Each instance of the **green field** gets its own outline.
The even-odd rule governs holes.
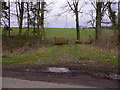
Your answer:
[[[67,38],[71,39],[72,44],[71,42],[69,45],[61,45],[59,46],[55,45],[45,46],[35,49],[31,50],[33,51],[29,51],[22,53],[18,52],[14,53],[3,53],[3,57],[4,56],[2,60],[3,65],[14,64],[49,64],[57,63],[62,62],[71,62],[69,61],[80,62],[78,61],[82,59],[86,60],[95,61],[108,65],[117,66],[118,56],[118,55],[117,51],[111,50],[112,51],[107,51],[96,46],[92,45],[77,44],[73,43],[76,38],[76,33],[75,29],[53,28],[47,28],[46,30],[45,28],[46,34],[46,38],[48,39],[52,39],[54,37],[60,37]],[[91,29],[82,29],[81,32],[81,39],[89,39],[89,36],[94,37],[95,37],[95,30]],[[3,38],[4,41],[3,42],[6,40],[6,42],[9,41],[7,44],[9,47],[9,43],[12,47],[13,42],[14,44],[18,41],[12,40],[7,40]],[[113,31],[109,30],[103,30],[103,34],[106,35],[112,35]],[[18,32],[17,28],[13,28],[13,32],[12,30],[11,35],[17,35],[18,33]],[[26,33],[24,28],[24,31],[23,29],[24,34]],[[31,35],[30,40],[32,39],[32,33]],[[22,41],[26,41],[24,39],[24,37]],[[32,29],[31,30],[32,32]],[[24,45],[23,46],[24,48]]]
[[[76,39],[76,29],[72,28],[45,28],[46,38],[61,37],[65,38]],[[80,34],[82,39],[87,39],[90,37],[88,36],[93,37],[95,36],[95,30],[93,29],[80,29],[80,33],[82,34]],[[113,31],[111,30],[102,30],[102,35],[112,35],[113,33]],[[17,35],[19,31],[18,28],[13,27],[12,29],[14,30],[11,31],[11,35]],[[27,34],[27,28],[23,28],[22,32],[24,33],[22,33],[23,35]],[[30,28],[30,35],[32,35],[32,33],[31,33],[33,30],[34,29]]]

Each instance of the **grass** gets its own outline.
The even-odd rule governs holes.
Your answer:
[[[65,38],[76,39],[76,29],[72,28],[45,28],[46,38],[61,37]],[[82,39],[88,39],[90,35],[90,37],[95,37],[95,30],[93,29],[80,29],[81,40]],[[19,31],[20,30],[16,27],[12,27],[11,35],[18,35]],[[113,33],[113,31],[111,30],[102,30],[102,34],[105,35],[112,35]],[[23,28],[22,32],[24,36],[26,33],[27,35],[27,28]],[[31,35],[34,33],[31,33],[33,30],[33,28],[30,28],[30,34]]]
[[[98,61],[104,64],[117,65],[118,56],[117,52],[111,52],[105,51],[97,47],[95,47],[91,45],[79,45],[74,44],[70,45],[54,46],[49,47],[45,47],[40,49],[36,51],[31,52],[27,52],[22,54],[19,53],[15,54],[9,53],[11,54],[3,54],[3,56],[7,56],[9,58],[3,58],[3,64],[47,64],[56,63],[60,61],[62,57],[63,60],[65,56],[69,57],[66,59],[70,59],[72,58],[74,60],[80,60],[80,58],[88,59],[96,61]],[[64,62],[68,61],[69,60],[64,60]]]
[[[5,56],[2,61],[2,63],[3,65],[16,64],[50,64],[62,62],[67,62],[73,60],[78,61],[81,59],[79,58],[87,59],[95,61],[99,61],[99,62],[107,65],[112,65],[116,66],[118,61],[118,53],[114,51],[108,51],[101,49],[98,47],[91,45],[85,45],[70,43],[72,44],[67,45],[63,45],[59,46],[53,45],[46,47],[42,47],[36,50],[28,51],[30,52],[18,53],[3,53],[3,56]],[[75,40],[76,36],[76,32],[75,29],[69,29],[51,28],[47,28],[46,31],[46,38],[52,39],[54,36],[59,37],[70,38],[72,41]],[[90,35],[91,36],[94,37],[95,35],[95,31],[92,29],[82,29],[81,32],[81,38],[84,39],[88,39]],[[17,42],[14,38],[14,41],[10,40],[10,38],[9,37],[7,41],[8,46],[10,43],[12,47],[13,43],[12,42],[16,43]],[[112,36],[112,31],[108,30],[110,31],[103,31],[104,34],[110,35],[111,34]],[[15,31],[19,28],[13,28],[13,31],[11,32],[13,35],[17,34],[17,31]],[[20,40],[25,44],[25,38],[24,38]],[[30,39],[32,40],[32,36]],[[6,40],[2,39],[4,40],[3,42]]]
[[[62,28],[48,28],[47,31],[47,38],[60,37],[74,39],[76,39],[76,30],[74,29],[70,29],[64,28],[60,29]],[[93,29],[88,30],[86,29],[87,30],[81,29],[81,38],[89,38],[89,36],[96,36],[93,34],[95,34]]]

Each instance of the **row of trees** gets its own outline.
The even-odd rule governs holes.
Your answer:
[[[33,34],[37,33],[38,36],[41,41],[45,40],[44,39],[45,34],[44,33],[44,14],[46,10],[45,11],[45,7],[46,3],[44,1],[40,2],[32,3],[34,2],[21,2],[15,1],[17,2],[14,2],[16,6],[16,14],[15,14],[17,17],[19,29],[19,35],[21,36],[22,33],[23,21],[24,18],[27,18],[27,33],[28,31],[27,35],[29,36],[30,26],[34,27],[33,28]],[[102,18],[107,11],[109,12],[109,17],[112,23],[112,25],[116,36],[117,25],[118,25],[117,15],[116,17],[115,13],[117,12],[112,9],[112,5],[116,4],[117,3],[109,2],[94,2],[94,4],[91,0],[91,4],[92,4],[96,11],[96,25],[95,29],[96,33],[96,39],[99,39],[101,36],[101,22]],[[74,13],[75,17],[77,38],[76,38],[79,42],[80,40],[80,30],[79,19],[79,15],[81,12],[81,7],[79,6],[80,4],[80,0],[70,0],[72,1],[67,0],[67,6],[66,4],[67,9],[69,6],[69,11],[72,11]],[[6,3],[7,2],[2,2],[2,4],[3,20],[2,20],[5,26],[6,28],[7,26],[7,33],[9,37],[10,34],[10,29],[11,31],[10,26],[10,3],[9,1],[7,6]],[[5,23],[5,20],[9,21],[8,22],[8,24]]]
[[[36,32],[38,36],[41,41],[45,40],[44,39],[44,17],[45,7],[46,3],[44,1],[38,2],[34,3],[36,2],[25,2],[21,1],[21,2],[16,1],[15,3],[14,1],[14,5],[16,6],[14,6],[16,9],[16,13],[11,13],[10,10],[10,2],[8,2],[8,6],[6,2],[2,2],[2,21],[4,25],[6,32],[7,35],[10,36],[10,30],[11,32],[10,23],[10,14],[15,15],[17,18],[19,29],[19,36],[21,36],[22,35],[23,21],[25,18],[27,21],[27,34],[29,37],[30,27],[34,27],[33,30],[34,28],[33,33],[35,36]]]
[[[115,36],[116,34],[116,33],[118,22],[117,16],[114,14],[118,11],[114,11],[112,8],[112,5],[118,4],[115,2],[106,2],[106,4],[103,0],[103,2],[97,2],[93,3],[91,0],[91,3],[95,9],[96,11],[96,25],[95,29],[96,35],[96,39],[102,38],[101,37],[101,24],[102,18],[106,12],[107,10],[109,13],[109,17],[112,23],[113,28],[114,32]],[[75,15],[76,19],[75,22],[76,20],[76,25],[77,39],[79,42],[80,38],[80,32],[79,17],[79,13],[83,13],[80,11],[82,7],[80,7],[78,6],[80,2],[80,0],[73,0],[71,1],[67,0],[67,3],[70,8],[70,9]]]

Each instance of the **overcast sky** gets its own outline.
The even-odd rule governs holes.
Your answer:
[[[49,8],[53,10],[47,14],[45,18],[45,27],[58,28],[75,28],[75,17],[73,13],[74,12],[65,13],[59,17],[57,17],[55,16],[63,11],[63,9],[61,7],[65,5],[67,0],[45,0],[47,4],[51,3],[52,2],[54,3],[50,5]],[[87,4],[86,5],[85,0],[80,0],[79,8],[80,7],[82,6],[81,12],[85,12],[82,14],[79,14],[79,22],[80,26],[84,27],[86,26],[88,21],[92,19],[91,18],[90,15],[86,14],[85,13],[90,13],[88,12],[92,10],[94,12],[93,14],[94,18],[96,16],[94,7],[90,4],[89,5],[90,0],[86,0]],[[11,27],[16,27],[18,26],[17,19],[15,16],[11,16]],[[15,9],[15,6],[12,5],[11,9],[14,13]],[[109,21],[108,17],[105,17],[106,21]],[[25,19],[23,23],[24,25],[25,27]],[[89,27],[92,25],[88,24],[88,28]]]
[[[68,12],[70,13],[67,12],[60,16],[61,17],[56,18],[56,16],[55,15],[62,12],[64,10],[60,7],[62,7],[67,4],[66,1],[68,0],[46,0],[47,3],[49,3],[53,1],[54,3],[54,5],[51,5],[53,10],[52,11],[50,14],[50,16],[53,16],[51,17],[50,17],[46,20],[50,23],[46,24],[48,27],[54,27],[69,28],[75,28],[75,17],[73,13],[74,12]],[[90,20],[90,16],[88,15],[81,15],[80,13],[79,17],[80,25],[85,26],[86,26],[86,22]],[[94,8],[90,5],[84,5],[82,9],[82,10],[84,13],[90,10],[94,10]],[[84,0],[81,0],[80,4],[79,5],[81,8],[81,4],[82,6]]]

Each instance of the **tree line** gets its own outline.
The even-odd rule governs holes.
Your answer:
[[[14,2],[16,10],[16,13],[12,14],[15,15],[17,18],[19,30],[19,36],[23,35],[22,34],[23,25],[23,21],[26,17],[27,21],[27,35],[29,36],[30,29],[31,25],[33,28],[33,32],[34,36],[36,33],[37,35],[42,42],[44,39],[44,15],[46,2],[43,1],[39,2],[26,2],[20,1],[22,2],[15,1],[17,2]],[[10,36],[11,27],[10,22],[11,18],[10,17],[11,12],[10,11],[11,5],[10,7],[10,2],[11,1],[9,1],[7,6],[7,2],[2,2],[2,19],[1,19],[5,28],[4,28],[6,31],[7,36]]]
[[[96,39],[102,38],[101,37],[101,27],[102,19],[104,15],[104,13],[105,15],[107,10],[109,14],[109,16],[108,16],[111,21],[114,32],[114,35],[116,35],[117,31],[115,31],[119,28],[117,28],[118,24],[118,16],[114,13],[118,12],[112,9],[112,5],[118,4],[115,2],[108,2],[100,1],[100,3],[99,0],[98,1],[98,2],[95,2],[93,4],[92,0],[91,3],[95,9],[96,11],[96,21],[95,19],[96,23],[95,30]],[[75,15],[76,19],[75,17],[76,25],[77,39],[79,42],[80,40],[80,32],[79,17],[79,13],[82,13],[81,10],[82,7],[80,7],[78,6],[80,2],[80,0],[73,0],[71,1],[67,0],[67,3],[70,8],[70,12],[71,10]],[[92,14],[91,16],[93,17]]]
[[[37,35],[41,41],[43,41],[45,37],[44,28],[44,20],[46,8],[46,2],[44,0],[40,2],[22,2],[24,1],[19,2],[16,0],[16,2],[14,2],[16,10],[16,14],[19,28],[19,36],[21,36],[22,35],[23,21],[24,18],[27,18],[27,34],[29,37],[30,27],[31,25],[33,28],[33,32],[34,36],[36,33]],[[108,16],[111,21],[113,27],[114,33],[115,36],[116,34],[118,25],[118,21],[117,17],[119,17],[114,13],[118,12],[112,9],[112,5],[114,5],[117,3],[115,2],[92,2],[91,0],[91,3],[95,9],[96,13],[95,24],[96,22],[95,31],[96,39],[102,38],[101,37],[101,25],[103,16],[108,12],[109,14],[109,16]],[[80,30],[79,19],[79,15],[81,12],[81,7],[79,7],[80,1],[81,0],[70,0],[72,1],[67,0],[67,2],[65,8],[68,7],[66,8],[70,9],[68,10],[73,12],[75,16],[76,28],[76,40],[80,41]],[[11,21],[10,15],[11,11],[10,10],[10,1],[9,1],[7,6],[6,2],[2,2],[2,21],[6,30],[7,35],[10,36],[10,30],[11,32],[10,23],[10,19]],[[91,15],[93,18],[92,14]],[[7,20],[7,24],[6,22]]]

